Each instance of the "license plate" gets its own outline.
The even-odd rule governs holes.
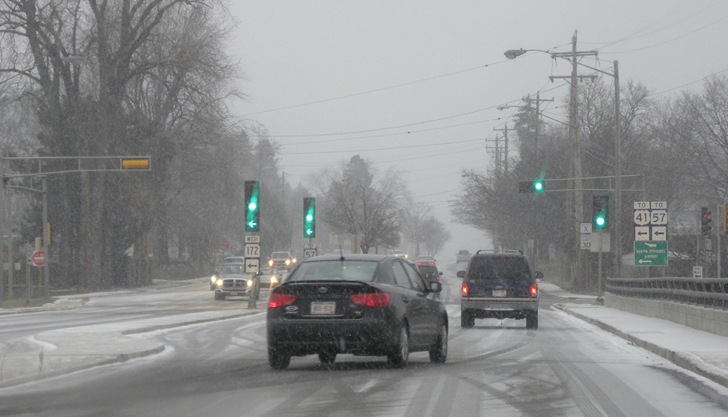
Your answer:
[[[311,302],[311,315],[331,315],[335,314],[336,302]]]
[[[506,290],[504,289],[493,289],[492,292],[493,297],[506,297]]]

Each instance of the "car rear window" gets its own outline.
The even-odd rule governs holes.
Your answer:
[[[376,270],[379,263],[376,261],[353,261],[329,260],[327,261],[316,261],[306,262],[300,265],[293,274],[286,279],[287,282],[323,280],[335,280],[350,281],[373,282]]]
[[[531,271],[525,259],[520,257],[505,256],[503,257],[493,256],[473,258],[468,279],[474,280],[499,281],[506,283],[515,283],[528,282],[532,281]]]
[[[435,266],[427,265],[419,265],[418,268],[421,275],[425,276],[429,275],[434,276],[438,275],[438,271],[436,267]]]

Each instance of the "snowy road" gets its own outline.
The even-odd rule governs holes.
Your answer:
[[[523,321],[478,320],[474,329],[460,329],[459,305],[449,301],[450,329],[449,359],[445,365],[432,365],[426,353],[413,354],[408,369],[390,369],[384,358],[363,358],[340,354],[333,369],[322,368],[316,357],[294,358],[288,371],[271,371],[266,359],[264,314],[150,332],[145,337],[161,341],[167,348],[161,354],[7,389],[0,390],[0,415],[76,416],[398,416],[728,416],[728,391],[599,329],[550,307],[552,299],[543,295],[539,330],[526,331]],[[172,297],[163,290],[149,298],[135,294],[90,302],[88,308],[109,309],[105,320],[215,308],[238,308],[242,305],[210,303],[211,293],[189,288],[170,290],[179,294]],[[449,291],[444,299],[455,301],[457,280],[448,278]],[[55,313],[78,318],[81,310]],[[32,315],[26,315],[37,328],[40,324]],[[133,306],[144,299],[144,306]]]

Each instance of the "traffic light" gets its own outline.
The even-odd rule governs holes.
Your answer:
[[[303,210],[303,226],[304,238],[314,238],[316,230],[316,221],[315,202],[315,198],[311,197],[304,197]]]
[[[259,189],[259,181],[245,181],[244,188],[245,186],[245,232],[260,232],[260,218]]]
[[[545,184],[543,179],[539,179],[528,181],[519,181],[519,193],[541,193],[545,191]]]
[[[604,230],[608,228],[608,214],[609,196],[605,195],[594,195],[593,198],[593,211],[592,209],[593,217],[592,215],[594,229],[599,230]]]
[[[706,207],[701,207],[701,231],[702,235],[706,237],[710,237],[712,228],[712,220],[711,216],[712,214],[710,210]]]

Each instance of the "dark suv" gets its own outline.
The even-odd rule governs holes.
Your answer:
[[[541,272],[533,271],[527,258],[519,251],[494,252],[480,250],[470,258],[466,271],[458,271],[457,276],[463,278],[461,289],[461,327],[470,328],[474,326],[475,318],[502,318],[526,319],[526,328],[531,329],[538,329],[538,315],[539,295],[537,279],[544,277]]]

